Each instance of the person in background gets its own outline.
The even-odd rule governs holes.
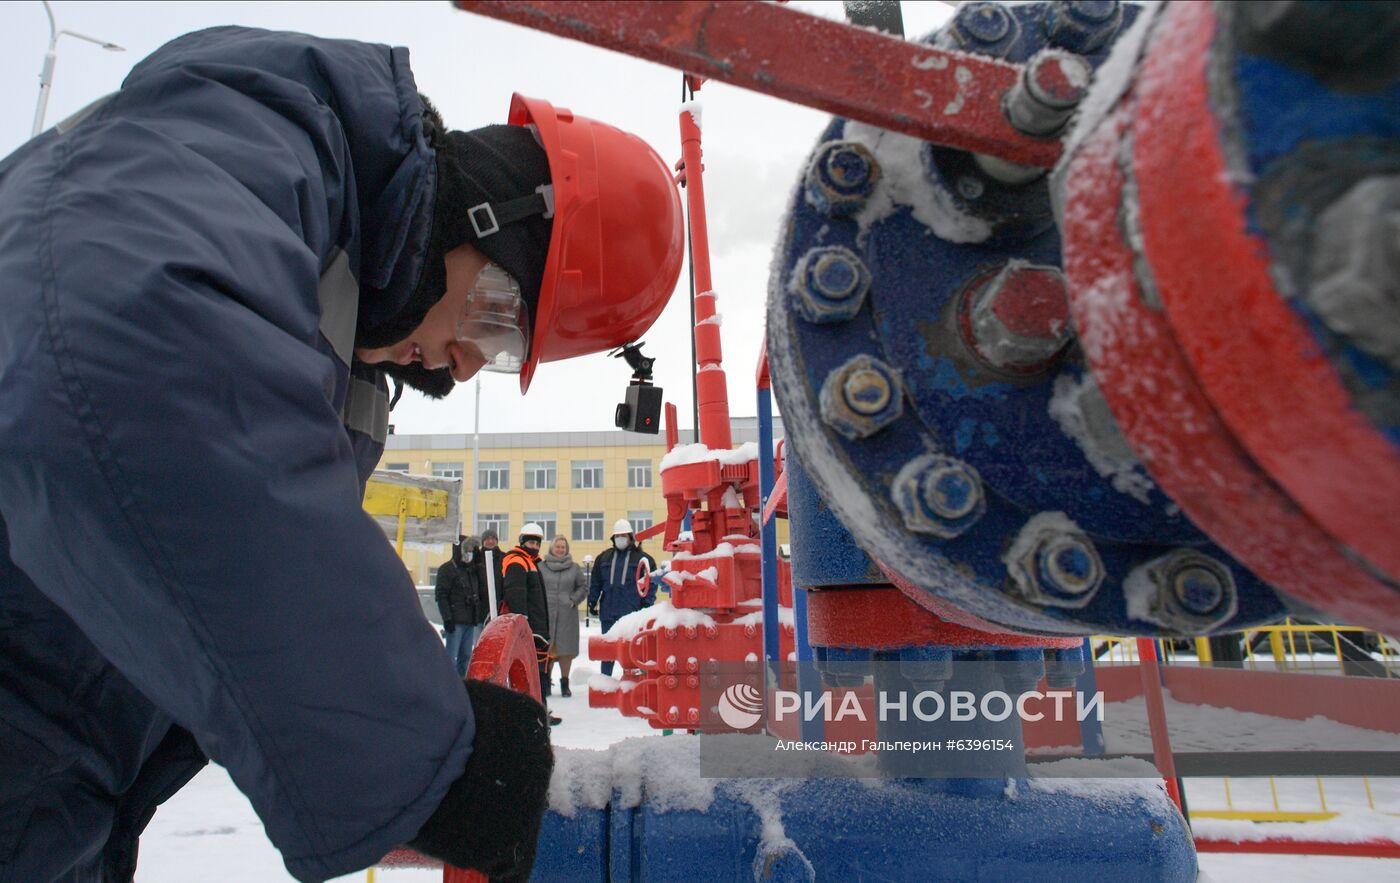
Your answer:
[[[484,602],[485,623],[495,618],[500,612],[503,570],[502,565],[505,550],[500,549],[497,531],[491,527],[481,533],[481,550],[476,562],[480,595]]]
[[[572,663],[579,651],[579,633],[578,606],[588,595],[589,584],[580,565],[572,560],[568,540],[560,534],[552,541],[549,552],[542,559],[539,570],[548,604],[550,651],[542,684],[544,695],[550,696],[553,664],[557,658],[560,669],[560,694],[567,697],[571,695],[569,677]]]
[[[546,664],[549,652],[549,626],[548,607],[538,566],[540,559],[539,554],[543,538],[543,530],[538,524],[531,522],[522,526],[516,547],[504,556],[500,614],[514,613],[526,615],[535,640],[542,685],[546,678]],[[551,713],[548,720],[551,726],[559,724],[560,719]],[[550,695],[546,688],[542,695]]]
[[[611,539],[612,545],[595,557],[588,600],[589,613],[600,617],[603,633],[609,631],[619,618],[653,604],[656,589],[648,578],[644,589],[638,589],[638,564],[646,561],[649,570],[655,567],[654,560],[636,546],[634,532],[629,521],[621,519],[615,522]],[[613,669],[613,661],[605,661],[600,664],[601,673],[610,676]]]
[[[435,597],[442,619],[447,652],[459,674],[465,678],[472,650],[483,629],[486,614],[485,605],[480,602],[480,582],[474,559],[480,544],[475,537],[461,536],[458,543],[453,545],[451,557],[439,567],[436,577]]]

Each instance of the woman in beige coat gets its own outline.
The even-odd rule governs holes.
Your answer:
[[[542,687],[545,695],[551,695],[553,660],[557,659],[560,666],[560,691],[562,696],[571,696],[569,676],[573,660],[579,653],[580,632],[577,611],[578,606],[587,596],[588,584],[581,567],[571,558],[568,540],[561,535],[554,539],[547,554],[539,561],[538,570],[544,585],[548,608],[550,627],[551,657]]]

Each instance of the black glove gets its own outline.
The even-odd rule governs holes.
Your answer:
[[[476,731],[473,748],[463,774],[451,785],[442,802],[408,846],[420,852],[461,868],[481,870],[493,880],[526,881],[532,869],[554,761],[549,738],[549,725],[545,708],[530,696],[483,681],[467,680],[465,684],[474,711]]]
[[[589,616],[596,617],[598,616],[598,609],[596,605],[590,605],[587,609],[587,613]]]
[[[444,630],[443,628],[445,634],[452,634],[455,630],[455,624],[451,622],[444,622]]]

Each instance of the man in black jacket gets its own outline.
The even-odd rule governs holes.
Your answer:
[[[458,543],[453,545],[451,558],[439,567],[436,578],[435,597],[442,619],[447,651],[459,674],[465,677],[472,651],[482,631],[486,612],[484,605],[479,603],[479,577],[474,561],[479,549],[479,542],[475,537],[461,536]]]
[[[503,558],[503,588],[500,613],[522,613],[526,615],[533,633],[540,659],[540,673],[542,686],[548,684],[548,667],[547,660],[549,627],[548,606],[543,583],[538,571],[539,554],[544,535],[541,526],[532,522],[522,526],[517,546]],[[559,718],[550,714],[550,726],[559,723]],[[544,687],[544,695],[549,696],[549,689]]]
[[[481,550],[476,557],[475,568],[478,577],[480,597],[485,614],[484,621],[488,622],[500,614],[503,585],[503,560],[506,551],[499,546],[498,532],[493,528],[488,528],[481,533]]]

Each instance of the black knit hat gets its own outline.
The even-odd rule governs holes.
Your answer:
[[[543,214],[552,214],[552,196],[545,198],[540,189],[551,182],[547,157],[530,128],[497,124],[468,132],[445,131],[437,114],[429,105],[424,115],[425,136],[436,152],[437,183],[430,240],[420,281],[405,307],[394,317],[357,333],[357,346],[384,347],[403,340],[446,292],[445,254],[468,241],[518,281],[533,324],[553,225]],[[385,366],[390,374],[432,394],[434,385],[450,392],[452,382],[446,368],[429,372],[420,365]]]

